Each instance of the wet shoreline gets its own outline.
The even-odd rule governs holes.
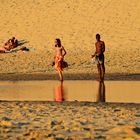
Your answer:
[[[26,80],[24,81],[33,80],[58,80],[59,78],[57,73],[49,73],[41,72],[38,72],[34,73],[0,73],[0,81],[13,81]],[[140,81],[140,73],[131,73],[133,74],[129,73],[107,73],[105,76],[105,80],[120,81]],[[70,73],[64,72],[64,80],[96,80],[97,76],[97,74],[93,73]]]
[[[28,104],[40,105],[38,104],[43,105],[50,105],[54,106],[52,105],[64,106],[62,105],[67,106],[71,106],[80,107],[84,106],[91,107],[116,107],[117,104],[118,107],[131,108],[140,109],[140,103],[128,103],[112,102],[100,102],[84,101],[65,101],[61,102],[53,101],[14,101],[0,100],[0,104],[6,104],[4,103],[10,104],[14,104],[18,105],[22,104],[26,104],[30,105]]]
[[[0,100],[13,101],[56,101],[60,102],[67,101],[77,101],[98,102],[104,102],[131,103],[140,103],[140,93],[139,95],[140,87],[140,81],[108,81],[100,82],[93,80],[66,80],[62,82],[60,82],[57,80],[34,80],[30,81],[1,81],[0,84]]]

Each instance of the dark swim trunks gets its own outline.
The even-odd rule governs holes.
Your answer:
[[[104,54],[100,54],[100,55],[95,57],[96,63],[99,64],[104,64]]]

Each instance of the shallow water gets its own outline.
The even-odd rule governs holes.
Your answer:
[[[101,82],[85,80],[86,81],[65,81],[62,83],[58,81],[17,81],[11,82],[5,81],[0,82],[0,100],[13,101],[57,101],[59,102],[64,101],[81,101],[102,102],[111,102],[132,103],[140,103],[140,81],[106,81],[101,83]]]

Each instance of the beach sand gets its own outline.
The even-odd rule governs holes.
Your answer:
[[[10,53],[0,54],[0,80],[36,80],[59,79],[55,70],[51,65],[54,55],[54,42],[55,38],[60,38],[67,52],[65,59],[70,66],[64,70],[64,80],[77,79],[95,79],[96,77],[97,70],[95,62],[92,62],[91,57],[95,50],[95,37],[96,33],[101,33],[101,40],[105,41],[106,47],[105,57],[106,75],[105,79],[114,80],[140,80],[140,0],[85,0],[67,0],[69,1],[60,0],[0,0],[0,47],[10,38],[14,36],[20,41],[26,42],[22,46],[29,48],[29,52],[18,51]],[[52,140],[54,139],[61,140],[65,139],[70,140],[72,139],[77,140],[83,139],[88,140],[92,139],[97,140],[140,140],[140,104],[121,104],[70,102],[57,103],[55,102],[6,102],[0,101],[0,140]]]
[[[54,102],[0,102],[0,135],[2,140],[61,140],[65,139],[70,140],[83,140],[81,139],[96,140],[140,140],[140,104],[115,104],[108,103],[104,104],[100,103],[80,102],[64,102],[60,103]]]
[[[120,0],[116,1],[104,0],[105,1],[99,0],[89,1],[79,0],[75,1],[69,0],[70,1],[56,0],[51,1],[47,0],[28,0],[24,1],[12,0],[7,0],[3,1],[0,1],[0,8],[1,12],[0,17],[1,21],[0,24],[0,46],[11,37],[14,36],[20,41],[25,41],[25,44],[21,45],[30,49],[29,52],[21,52],[14,53],[0,54],[0,74],[13,73],[29,73],[42,72],[47,74],[51,74],[55,73],[55,68],[50,66],[53,60],[54,52],[54,42],[55,38],[60,38],[67,52],[65,59],[68,62],[69,66],[65,71],[66,74],[71,74],[86,73],[93,74],[97,73],[96,64],[91,62],[91,54],[93,54],[95,50],[95,37],[96,33],[101,33],[101,39],[105,41],[106,47],[105,57],[106,73],[133,74],[140,74],[140,35],[140,0],[134,0],[133,1],[127,0],[124,1]]]

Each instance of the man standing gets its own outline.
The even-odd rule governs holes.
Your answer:
[[[93,56],[92,54],[92,59],[94,56],[97,63],[98,72],[99,76],[99,81],[103,81],[104,79],[105,70],[104,61],[104,57],[105,47],[105,43],[104,42],[100,40],[100,34],[96,34],[96,38],[97,42],[95,44],[96,50],[94,54]]]

